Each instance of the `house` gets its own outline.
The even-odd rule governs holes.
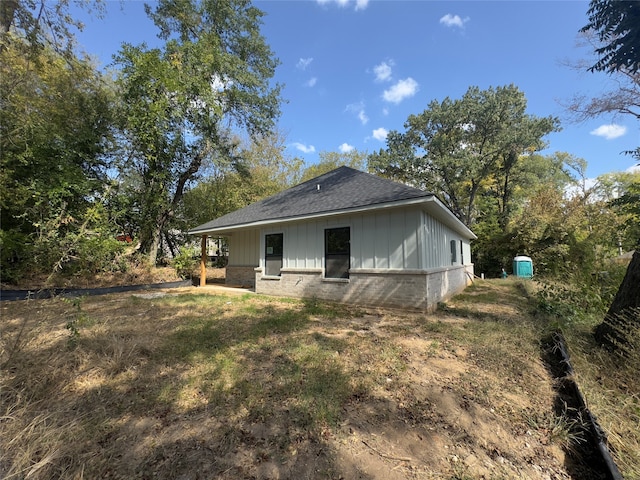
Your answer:
[[[201,236],[205,245],[207,236],[227,237],[230,257],[226,268],[226,284],[252,285],[257,293],[298,297],[310,297],[354,304],[412,308],[427,310],[464,289],[474,276],[469,242],[477,237],[433,194],[344,166],[192,229],[189,234]]]

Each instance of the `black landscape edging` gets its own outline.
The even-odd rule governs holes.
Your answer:
[[[182,281],[170,282],[151,284],[129,285],[110,287],[79,289],[53,288],[49,289],[33,290],[0,290],[0,301],[11,301],[33,299],[45,299],[58,296],[65,297],[75,297],[101,295],[112,293],[123,293],[125,292],[152,289],[173,288],[192,286],[192,280],[184,280]]]
[[[571,364],[566,342],[563,336],[559,331],[552,335],[553,346],[551,348],[556,356],[559,352],[560,358],[559,366],[561,374],[558,379],[565,393],[571,395],[576,401],[576,406],[581,417],[589,425],[589,434],[591,435],[601,459],[602,465],[609,480],[624,480],[609,450],[605,432],[599,425],[595,416],[587,406],[586,401],[579,388],[575,380],[573,368]]]

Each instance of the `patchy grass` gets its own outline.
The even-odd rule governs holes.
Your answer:
[[[555,414],[553,382],[540,357],[540,339],[545,329],[529,312],[529,303],[520,285],[511,281],[479,282],[433,315],[348,307],[312,300],[278,299],[253,295],[231,296],[217,295],[192,288],[143,295],[122,294],[85,298],[75,304],[58,299],[3,303],[0,346],[0,439],[0,478],[113,478],[368,478],[372,479],[571,478],[571,466],[567,463],[565,419]]]
[[[597,346],[592,338],[592,330],[602,319],[594,319],[565,332],[577,381],[587,401],[589,408],[597,418],[599,424],[605,430],[611,451],[624,478],[635,479],[640,477],[640,357],[637,353],[640,346],[640,335],[636,332],[635,341],[636,355],[623,357],[609,352]]]

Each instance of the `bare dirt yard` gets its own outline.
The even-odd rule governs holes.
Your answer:
[[[544,328],[530,313],[523,288],[511,281],[480,281],[433,314],[353,307],[245,294],[222,293],[215,287],[187,288],[70,299],[33,300],[1,303],[0,372],[0,478],[39,479],[461,479],[601,479],[572,453],[577,435],[569,417],[558,411],[553,379],[542,358],[540,339]]]

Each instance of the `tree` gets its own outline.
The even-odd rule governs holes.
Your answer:
[[[588,12],[589,22],[581,31],[594,31],[603,45],[594,50],[599,57],[597,61],[589,70],[594,71],[603,71],[613,74],[620,72],[635,74],[640,70],[640,5],[636,2],[626,2],[610,0],[591,0]],[[640,248],[640,238],[636,246],[636,251],[633,256],[621,285],[603,323],[598,326],[595,331],[595,337],[601,343],[614,347],[615,343],[611,338],[615,329],[624,314],[635,311],[635,318],[634,323],[640,326],[640,319],[637,308],[640,301],[640,254],[637,249]],[[640,158],[640,146],[634,153],[636,158]]]
[[[58,247],[65,242],[65,236],[81,226],[86,211],[100,194],[108,165],[108,151],[111,139],[113,92],[108,80],[96,71],[88,60],[75,57],[63,57],[49,47],[44,47],[34,53],[25,41],[15,39],[0,51],[0,168],[0,219],[2,226],[2,269],[3,277],[19,271],[29,262],[44,271],[59,263],[61,256]]]
[[[216,165],[213,172],[198,182],[196,186],[185,193],[183,208],[179,215],[183,221],[183,228],[187,229],[214,219],[281,191],[297,183],[302,165],[302,160],[298,158],[290,158],[285,155],[285,138],[281,133],[275,132],[269,135],[257,137],[252,141],[247,141],[239,150],[237,161],[230,163],[221,159]]]
[[[0,52],[9,46],[12,42],[17,40],[25,42],[29,47],[29,53],[37,54],[39,50],[46,47],[67,58],[75,58],[73,30],[82,30],[83,26],[81,22],[71,16],[69,9],[70,0],[60,0],[52,2],[44,0],[1,0],[0,5]],[[99,15],[103,14],[104,4],[102,0],[74,2],[74,3],[90,12],[95,11]]]
[[[303,182],[321,175],[342,166],[348,166],[355,169],[365,170],[367,163],[367,154],[354,149],[348,152],[339,152],[321,151],[319,154],[319,161],[305,168],[298,182]]]
[[[155,265],[161,239],[182,200],[185,191],[206,162],[221,158],[233,160],[238,132],[245,131],[251,136],[268,133],[279,113],[279,87],[269,85],[277,63],[259,30],[263,13],[245,0],[161,0],[153,12],[148,5],[145,10],[160,30],[159,37],[166,41],[163,49],[148,49],[145,44],[138,46],[124,45],[115,62],[122,68],[119,82],[123,99],[123,133],[128,141],[125,168],[138,174],[141,180],[137,194],[141,216],[146,220],[140,231],[141,249]]]
[[[479,238],[472,243],[472,252],[477,270],[490,276],[499,276],[503,267],[508,269],[515,254],[524,254],[534,257],[538,272],[543,272],[546,264],[551,263],[544,252],[546,248],[538,242],[544,235],[545,221],[554,209],[554,200],[562,201],[562,195],[571,179],[564,168],[568,154],[557,153],[550,156],[543,156],[536,154],[528,155],[516,164],[510,176],[509,187],[511,194],[508,203],[508,221],[504,222],[505,214],[500,186],[490,184],[481,193],[478,199],[478,218],[473,230]],[[543,216],[536,215],[538,206]]]
[[[405,124],[406,133],[390,132],[387,138],[387,148],[369,157],[370,168],[382,175],[397,179],[438,194],[456,216],[468,226],[474,226],[477,218],[476,202],[480,192],[492,187],[500,204],[501,216],[499,222],[502,227],[506,226],[513,190],[513,173],[526,155],[544,148],[543,136],[559,129],[559,121],[553,117],[540,118],[526,114],[526,99],[516,86],[511,85],[482,91],[476,87],[471,87],[460,100],[452,100],[447,97],[441,102],[433,100],[422,114],[410,116]]]
[[[599,57],[596,63],[588,69],[591,71],[604,71],[612,73],[624,70],[635,74],[640,68],[640,36],[638,32],[640,28],[640,5],[634,1],[604,0],[591,0],[587,14],[588,14],[589,23],[581,29],[581,32],[593,31],[597,33],[599,39],[603,45],[594,50]]]

